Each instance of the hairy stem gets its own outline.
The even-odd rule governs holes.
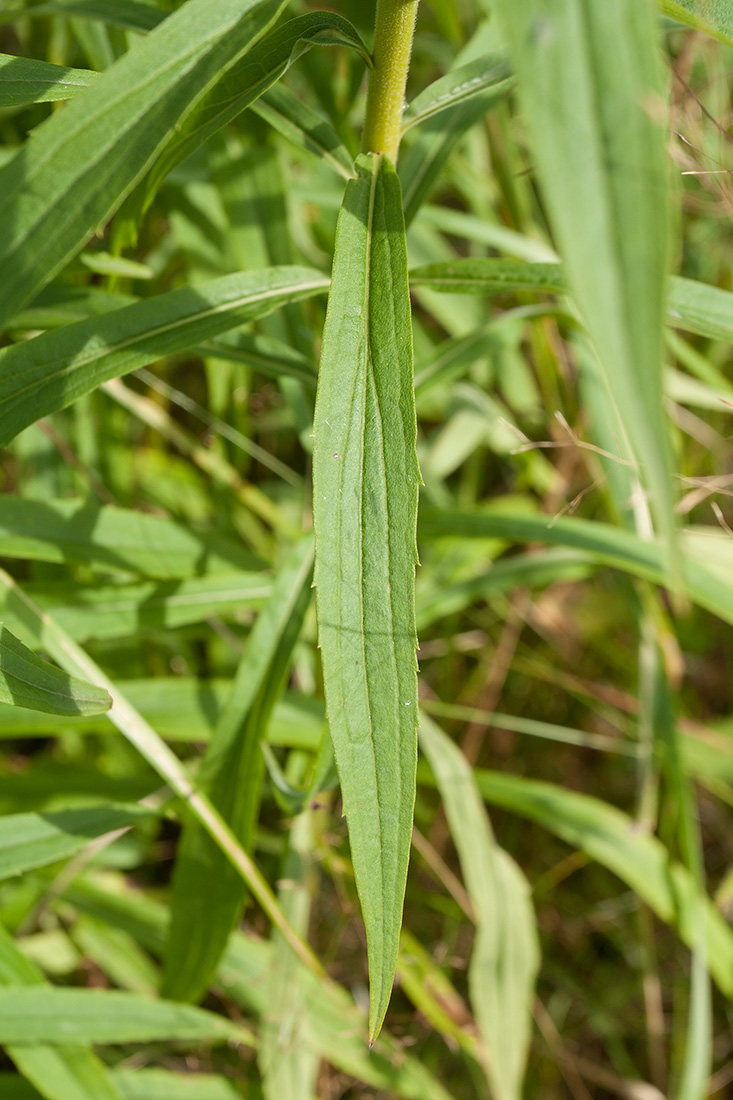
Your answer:
[[[384,153],[395,164],[397,159],[405,91],[418,5],[418,0],[377,0],[374,49],[373,54],[374,68],[370,71],[365,124],[362,143],[362,152]]]

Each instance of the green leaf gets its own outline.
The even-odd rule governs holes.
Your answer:
[[[272,580],[266,573],[232,572],[172,581],[109,585],[99,584],[79,586],[66,582],[27,585],[26,590],[39,604],[52,613],[59,625],[77,641],[131,637],[203,622],[212,615],[232,618],[245,608],[259,607],[272,592]],[[5,601],[5,593],[0,590],[0,615]],[[19,632],[13,619],[13,629]]]
[[[248,639],[232,691],[202,765],[198,780],[246,850],[251,849],[260,801],[263,771],[260,743],[264,738],[271,713],[282,687],[310,600],[313,558],[313,540],[307,536],[296,545],[278,575],[271,595]],[[163,993],[175,1000],[197,1000],[208,990],[247,893],[240,877],[198,822],[188,821],[179,845],[171,892],[171,926],[164,959]]]
[[[132,194],[121,211],[121,217],[130,219],[137,226],[164,177],[209,137],[248,107],[284,74],[306,52],[314,45],[335,45],[353,49],[370,65],[371,61],[367,48],[349,21],[332,12],[313,12],[293,19],[270,34],[241,60],[224,72],[177,130],[171,134],[169,142],[136,192]]]
[[[113,990],[104,991],[40,986],[0,989],[0,1043],[22,1046],[39,1043],[64,1046],[70,1043],[116,1044],[156,1042],[166,1040],[200,1044],[238,1042],[251,1042],[252,1038],[245,1029],[214,1013],[192,1007]]]
[[[94,1052],[85,1047],[69,1043],[57,1049],[40,1045],[8,1046],[6,1050],[18,1069],[46,1100],[121,1100],[119,1095],[104,1065]],[[32,985],[44,992],[48,990],[41,971],[34,962],[22,953],[4,927],[0,926],[0,987],[11,987],[9,992],[15,992],[18,986]],[[31,1088],[31,1097],[35,1097],[35,1091]]]
[[[104,805],[43,814],[29,813],[0,816],[0,878],[4,879],[31,869],[48,865],[73,856],[98,837],[121,828],[128,827],[149,816],[152,812],[135,806],[122,806]]]
[[[95,72],[66,67],[4,54],[0,54],[0,107],[23,106],[34,103],[63,100],[71,97],[79,90],[89,85],[96,76]]]
[[[597,521],[563,518],[553,521],[546,516],[520,515],[513,513],[451,510],[441,511],[427,508],[420,513],[420,537],[433,538],[442,536],[509,539],[518,542],[539,542],[579,549],[596,561],[658,584],[664,584],[666,574],[663,548],[657,543],[644,541],[632,532]],[[701,528],[682,537],[682,577],[686,593],[699,605],[729,623],[733,623],[733,593],[729,585],[731,563],[730,540],[714,528]]]
[[[471,998],[488,1051],[487,1072],[494,1100],[521,1100],[523,1079],[532,1031],[532,1013],[535,986],[540,962],[539,943],[528,883],[519,868],[496,843],[471,768],[456,745],[423,713],[420,720],[420,744],[434,773],[475,915],[476,935],[468,971]]]
[[[151,363],[162,356],[183,350],[249,320],[262,316],[278,306],[326,290],[329,281],[313,269],[285,266],[229,275],[195,287],[185,287],[46,333],[0,351],[0,443],[8,443],[18,432],[41,417],[66,406],[105,381]]]
[[[506,60],[496,55],[489,55],[475,59],[451,71],[431,84],[412,101],[404,112],[402,123],[403,134],[413,126],[417,126],[446,110],[469,100],[490,88],[503,94],[511,88],[510,70]]]
[[[111,23],[135,30],[145,31],[153,30],[168,14],[146,0],[50,0],[50,2],[31,4],[24,2],[15,4],[0,15],[0,22],[7,22],[16,19],[21,15],[26,18],[35,18],[53,15],[72,17],[79,16]]]
[[[498,0],[494,10],[505,28],[518,78],[518,88],[539,180],[572,293],[601,362],[610,398],[616,406],[627,437],[623,444],[640,465],[641,480],[649,495],[652,516],[663,540],[669,573],[676,579],[675,530],[669,442],[662,395],[662,323],[671,240],[668,177],[665,73],[657,49],[655,16],[650,4],[632,0],[556,0],[550,8],[543,0]]]
[[[347,185],[338,225],[332,284],[324,335],[314,430],[314,509],[317,605],[328,718],[337,761],[357,883],[367,934],[370,980],[370,1036],[377,1036],[387,1008],[394,976],[409,855],[415,787],[417,700],[414,611],[415,530],[419,474],[415,449],[416,431],[413,389],[411,324],[400,188],[393,168],[385,158],[369,156],[358,159],[359,178]]]
[[[510,92],[512,85],[510,81],[504,81],[472,98],[451,107],[436,117],[428,118],[420,128],[416,138],[400,156],[399,173],[403,194],[405,223],[408,227],[427,198],[454,149],[466,133]]]
[[[726,45],[733,46],[733,10],[729,0],[658,0],[661,10],[667,15],[696,30],[709,35]]]
[[[279,84],[271,87],[252,105],[252,111],[293,144],[315,155],[339,175],[347,179],[353,178],[355,172],[353,158],[329,121],[306,104],[301,102],[291,90]]]
[[[51,714],[70,715],[99,714],[108,710],[113,703],[106,691],[68,674],[40,659],[11,633],[7,628],[0,624],[0,701]]]
[[[411,285],[428,287],[436,291],[485,294],[501,293],[516,290],[531,290],[545,292],[565,292],[566,286],[560,264],[528,263],[499,259],[467,258],[426,265],[411,270],[409,276]]]
[[[0,172],[0,265],[15,276],[0,283],[0,327],[46,284],[115,210],[170,138],[171,131],[182,123],[218,74],[250,50],[283,8],[285,0],[220,0],[213,8],[209,0],[188,0],[95,80],[93,84],[35,130],[33,136]]]
[[[44,502],[19,498],[4,499],[0,519],[0,553],[3,557],[78,564],[98,570],[135,573],[164,580],[211,573],[231,573],[233,569],[251,570],[260,564],[237,544],[215,536],[201,535],[166,518],[149,515],[133,510],[100,505],[94,501],[62,500]]]
[[[733,931],[711,901],[701,896],[694,878],[686,868],[670,859],[668,852],[658,838],[642,833],[629,817],[616,808],[596,798],[567,790],[550,783],[476,769],[476,780],[482,795],[488,801],[536,822],[574,847],[579,848],[620,877],[647,903],[662,920],[676,927],[682,940],[690,947],[696,942],[698,908],[701,902],[706,908],[708,961],[712,977],[727,997],[733,996]]]

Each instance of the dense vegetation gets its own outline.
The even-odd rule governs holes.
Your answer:
[[[336,13],[282,0],[5,0],[0,9],[0,440],[3,446],[0,560],[0,1096],[5,1100],[308,1100],[371,1095],[418,1100],[723,1097],[733,1081],[732,661],[733,573],[730,344],[733,334],[730,147],[733,19],[727,0],[430,0],[380,0],[376,7],[342,0]],[[405,113],[401,97],[417,13]]]

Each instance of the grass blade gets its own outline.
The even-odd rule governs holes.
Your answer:
[[[601,362],[608,390],[625,427],[629,452],[638,461],[654,519],[664,544],[669,576],[677,578],[670,451],[662,397],[662,323],[670,247],[665,76],[657,50],[655,18],[650,4],[631,0],[557,0],[549,11],[543,0],[500,0],[495,9],[505,28],[513,57],[537,172],[565,266],[568,283]]]
[[[106,691],[68,674],[40,659],[11,633],[7,628],[0,624],[0,701],[51,714],[70,715],[98,714],[107,711],[112,706],[112,700]]]
[[[416,431],[413,389],[411,324],[400,188],[393,168],[385,158],[369,156],[358,159],[359,178],[347,186],[337,229],[336,250],[323,347],[314,430],[314,506],[317,606],[328,716],[339,773],[357,883],[367,934],[370,980],[370,1037],[378,1035],[389,1001],[396,962],[411,836],[416,758],[417,695],[414,612],[415,529],[419,475],[415,450]]]
[[[26,18],[35,18],[51,15],[57,15],[70,17],[79,16],[111,23],[134,30],[145,31],[152,30],[166,17],[166,13],[144,0],[50,0],[50,2],[35,4],[22,3],[14,5],[0,15],[0,22],[7,22],[22,16]]]
[[[0,263],[15,274],[0,285],[0,327],[45,284],[110,216],[170,139],[171,131],[185,119],[217,74],[253,47],[284,6],[284,0],[219,0],[214,9],[208,0],[188,0],[61,111],[55,112],[0,172]]]
[[[263,772],[260,742],[264,740],[270,715],[282,687],[311,597],[313,551],[312,538],[306,537],[297,544],[277,577],[272,594],[248,640],[229,702],[221,717],[202,766],[200,783],[246,850],[251,848],[258,814]],[[171,926],[164,960],[163,993],[174,1000],[197,1000],[208,989],[244,901],[246,893],[240,877],[198,821],[188,822],[179,846],[171,893]]]
[[[88,1047],[69,1044],[56,1048],[39,1045],[7,1046],[6,1051],[28,1082],[34,1084],[45,1100],[121,1100],[121,1096],[101,1060]],[[49,989],[38,966],[21,952],[5,929],[0,925],[0,988],[10,987],[11,993],[24,985],[36,986],[45,992]],[[30,1088],[31,1099],[36,1096],[35,1090]]]
[[[585,552],[596,561],[658,584],[663,584],[666,576],[663,549],[657,543],[643,541],[635,533],[596,521],[563,518],[553,521],[546,516],[495,512],[450,510],[442,511],[426,508],[421,512],[420,535],[427,538],[445,535],[481,538],[500,538],[520,542],[539,542],[570,547]],[[730,572],[730,541],[713,528],[702,528],[683,537],[682,572],[686,594],[699,605],[729,623],[733,623],[733,593],[726,585]]]
[[[33,868],[41,867],[69,858],[79,852],[94,839],[110,832],[136,824],[140,820],[151,815],[149,811],[133,806],[116,806],[108,805],[79,808],[48,814],[27,813],[0,816],[0,878],[4,879]]]
[[[64,407],[102,383],[150,363],[162,356],[188,348],[254,318],[260,317],[281,305],[326,289],[329,281],[314,270],[293,266],[282,266],[230,275],[199,286],[181,288],[44,334],[0,351],[0,443],[7,443],[25,427],[41,417]]]
[[[482,796],[491,803],[534,821],[575,847],[580,848],[623,880],[647,903],[662,920],[676,927],[681,939],[691,948],[695,945],[698,929],[698,911],[701,904],[706,911],[708,960],[712,977],[726,997],[733,997],[733,931],[712,902],[701,895],[694,878],[685,867],[670,860],[668,851],[656,837],[639,832],[630,818],[619,810],[597,798],[569,791],[550,783],[516,777],[478,769],[475,774]]]
[[[497,845],[469,764],[454,743],[423,713],[420,720],[419,738],[439,789],[476,920],[476,936],[469,966],[469,987],[474,1008],[488,1052],[487,1074],[495,1100],[521,1100],[522,1086],[532,1029],[532,1006],[540,958],[538,936],[528,883],[512,859]]]
[[[219,537],[199,534],[169,519],[145,514],[135,510],[99,505],[95,501],[65,500],[46,502],[14,498],[4,501],[0,519],[0,552],[2,557],[84,565],[99,571],[132,573],[163,580],[213,573],[230,573],[234,570],[250,571],[262,565],[236,543]]]
[[[247,1030],[218,1015],[195,1007],[154,1000],[138,995],[112,990],[93,990],[39,986],[27,986],[0,990],[0,1043],[23,1046],[29,1044],[65,1045],[71,1043],[121,1044],[154,1042],[165,1040],[200,1043],[252,1042],[252,1036]]]

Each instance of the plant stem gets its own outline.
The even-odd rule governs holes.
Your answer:
[[[362,152],[384,153],[395,164],[400,140],[401,120],[415,24],[419,0],[377,0],[374,49],[373,56],[374,68],[370,71],[365,124],[362,143]]]

